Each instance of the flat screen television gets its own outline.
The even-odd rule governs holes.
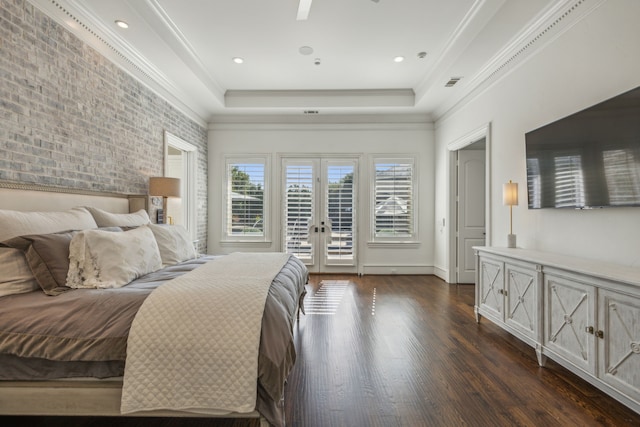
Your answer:
[[[570,208],[579,209],[640,206],[640,86],[615,97],[529,132],[525,133],[528,204],[529,209],[550,208]]]

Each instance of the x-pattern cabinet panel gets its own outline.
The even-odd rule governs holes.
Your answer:
[[[476,306],[476,316],[479,308],[485,316],[493,316],[497,319],[502,319],[504,310],[504,298],[503,294],[504,290],[504,262],[495,260],[490,258],[484,258],[480,260],[480,265],[477,270],[481,276],[480,285],[475,291],[479,294],[477,299],[478,303]]]
[[[610,385],[625,392],[636,400],[640,402],[640,298],[630,298],[624,294],[603,290],[599,294],[599,305],[598,314],[600,330],[595,333],[602,331],[602,337],[599,341],[600,366],[599,373],[600,378]]]
[[[539,287],[540,274],[538,266],[520,262],[516,260],[506,260],[489,256],[478,257],[478,285],[476,289],[477,300],[475,310],[477,322],[483,316],[488,318],[533,345],[538,342],[541,331],[539,325],[540,314]]]
[[[545,310],[544,345],[548,349],[555,352],[577,366],[592,374],[596,373],[596,344],[594,332],[595,318],[594,302],[596,298],[595,293],[595,287],[551,274],[545,274],[544,284],[545,302],[544,306]]]
[[[539,305],[538,267],[534,268],[513,264],[505,263],[505,322],[525,335],[534,340],[538,339],[539,327]]]
[[[529,250],[486,247],[475,247],[476,255],[476,302],[474,308],[477,321],[485,317],[536,349],[539,364],[543,366],[547,356],[639,413],[640,413],[640,269],[561,255]]]

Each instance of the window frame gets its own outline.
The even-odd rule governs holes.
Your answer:
[[[222,184],[222,193],[223,197],[221,222],[222,234],[221,242],[244,243],[271,242],[270,193],[271,160],[269,155],[263,154],[259,154],[241,155],[236,154],[232,155],[224,155],[224,164]],[[230,176],[231,166],[240,164],[261,164],[263,167],[263,201],[262,212],[263,234],[234,234],[229,232],[228,224],[229,222],[229,194]]]
[[[417,156],[413,154],[407,154],[398,156],[380,155],[371,156],[370,163],[370,205],[369,203],[370,217],[369,224],[370,230],[369,247],[374,247],[379,244],[386,247],[393,245],[398,245],[402,247],[419,244],[418,231],[418,168]],[[411,223],[410,232],[405,236],[383,236],[376,233],[376,199],[377,183],[376,176],[377,166],[381,164],[411,165]]]

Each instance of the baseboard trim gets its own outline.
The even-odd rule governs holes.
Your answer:
[[[427,265],[393,265],[371,264],[360,265],[360,274],[362,275],[366,274],[377,275],[434,275],[434,267]]]
[[[448,283],[452,283],[448,281],[449,275],[449,270],[445,269],[436,266],[434,267],[433,268],[434,272],[433,274]]]

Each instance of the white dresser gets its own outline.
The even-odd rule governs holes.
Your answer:
[[[535,348],[539,365],[543,366],[547,356],[640,414],[640,269],[544,252],[492,247],[474,247],[476,255],[476,295],[474,308],[477,323],[483,316]]]

